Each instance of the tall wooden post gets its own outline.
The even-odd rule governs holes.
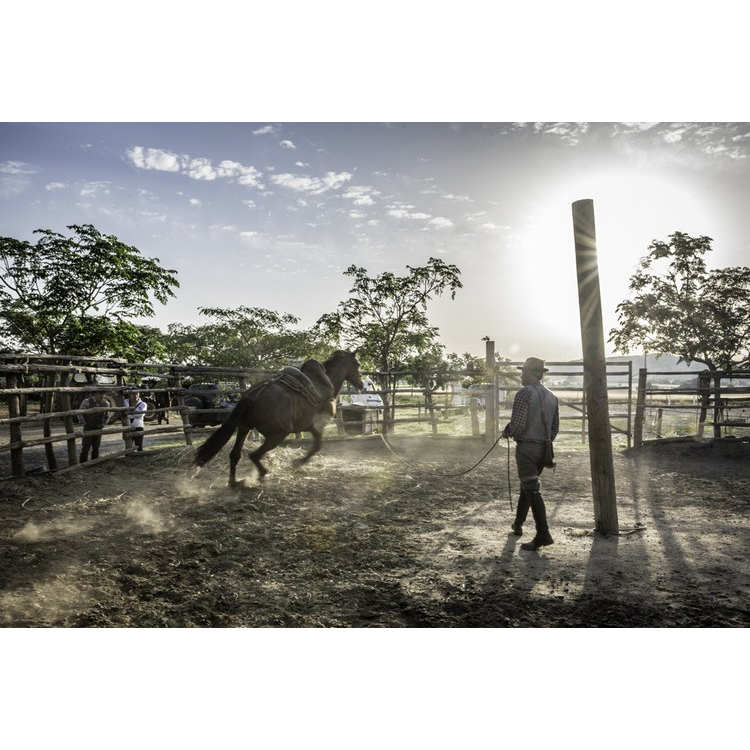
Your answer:
[[[590,198],[573,202],[572,207],[582,343],[584,366],[584,384],[589,427],[589,444],[596,531],[604,533],[619,533],[618,523],[608,399],[606,365],[593,202]]]
[[[634,430],[634,447],[639,448],[642,446],[643,438],[643,427],[645,416],[646,388],[647,384],[647,372],[646,368],[639,368],[639,374],[637,396]]]
[[[485,400],[485,432],[488,443],[493,444],[497,438],[497,407],[496,409],[498,391],[495,367],[495,341],[486,340],[486,361],[487,379],[490,385],[490,390]]]

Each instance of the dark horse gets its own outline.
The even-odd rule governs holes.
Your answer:
[[[236,469],[244,442],[251,429],[255,428],[265,439],[261,446],[250,455],[262,479],[268,471],[260,461],[261,457],[279,445],[288,434],[299,432],[311,432],[314,442],[307,454],[296,462],[300,466],[321,449],[322,432],[326,419],[335,415],[335,401],[345,380],[359,390],[363,388],[356,352],[338,351],[334,352],[323,364],[314,359],[308,360],[299,369],[287,367],[278,375],[251,388],[243,395],[226,420],[198,449],[193,464],[201,467],[211,460],[236,432],[235,444],[230,454],[230,467],[229,486],[236,486]]]

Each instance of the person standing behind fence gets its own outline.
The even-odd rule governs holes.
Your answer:
[[[517,536],[523,535],[522,527],[530,507],[535,522],[536,534],[532,541],[521,545],[521,549],[534,550],[554,543],[549,531],[544,501],[540,491],[540,476],[544,467],[545,443],[555,439],[559,431],[559,406],[557,397],[541,383],[544,373],[548,371],[543,360],[530,356],[521,369],[522,389],[515,395],[510,422],[503,430],[503,437],[513,437],[516,442],[516,462],[521,488],[515,521],[512,526],[513,533]]]
[[[85,427],[83,432],[101,430],[106,426],[108,419],[108,411],[88,412],[78,415],[78,421]],[[88,435],[84,434],[82,438],[82,448],[80,456],[80,464],[88,460],[90,451],[92,460],[97,459],[102,439],[102,434]],[[99,409],[107,406],[103,393],[96,392],[85,399],[80,405],[80,410],[88,410]]]
[[[129,414],[130,425],[133,431],[132,435],[133,441],[138,451],[143,451],[144,427],[144,418],[148,407],[145,401],[141,400],[139,392],[133,392],[130,399],[125,399],[125,406],[130,407],[132,402],[134,412]]]

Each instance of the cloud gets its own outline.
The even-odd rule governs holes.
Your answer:
[[[375,201],[372,198],[380,195],[380,191],[371,186],[350,186],[342,195],[343,198],[353,201],[354,205],[364,206],[369,205],[374,205]]]
[[[712,158],[721,158],[733,160],[743,160],[748,158],[748,151],[743,142],[748,136],[746,124],[722,123],[666,123],[658,132],[658,136],[671,146],[679,146],[682,154],[691,151],[701,153]]]
[[[39,169],[21,161],[9,160],[10,161],[0,162],[0,173],[14,175],[30,175],[38,173]]]
[[[577,145],[589,129],[589,123],[581,122],[573,122],[571,123],[561,122],[555,123],[535,123],[534,128],[535,132],[544,135],[559,137],[561,141],[570,145]]]
[[[615,131],[620,133],[637,132],[644,132],[652,129],[658,125],[658,122],[622,122],[620,123],[615,123]]]
[[[200,206],[202,205],[200,200],[195,198],[191,198],[189,201],[190,205],[195,206]]]
[[[453,222],[449,219],[445,217],[438,216],[431,219],[428,223],[428,225],[438,229],[445,229],[454,226]]]
[[[662,134],[663,139],[668,143],[676,143],[682,140],[683,136],[687,131],[683,128],[681,129],[675,129],[667,131]]]
[[[30,175],[39,171],[21,162],[13,161],[9,161],[0,163],[0,197],[9,197],[23,192],[30,186]]]
[[[288,140],[284,140],[280,141],[279,146],[284,149],[295,150],[296,150],[296,146],[295,145],[292,141]]]
[[[152,211],[141,210],[137,212],[137,214],[147,220],[155,220],[159,222],[164,222],[167,220],[167,216],[164,214]]]
[[[104,181],[94,181],[92,182],[84,183],[80,190],[80,196],[86,198],[95,197],[100,194],[109,195],[111,191],[111,187],[112,183]]]
[[[247,166],[233,160],[222,160],[216,167],[210,159],[203,157],[192,157],[188,155],[180,155],[159,149],[136,146],[126,152],[127,156],[136,167],[148,170],[178,172],[192,179],[207,181],[212,181],[220,178],[227,179],[243,186],[258,187],[264,187],[261,183],[262,172],[252,166]]]
[[[272,125],[268,125],[260,128],[256,130],[252,131],[252,134],[257,136],[268,135],[272,135],[276,133],[276,127]]]
[[[68,186],[64,183],[58,182],[52,182],[45,185],[45,190],[49,191],[62,190]]]
[[[214,169],[210,160],[205,158],[192,158],[185,159],[183,168],[184,174],[193,179],[200,180],[206,180],[210,181],[214,180],[219,176],[217,171]]]
[[[327,172],[322,178],[285,173],[271,176],[271,181],[275,184],[299,192],[303,192],[316,195],[339,188],[353,177],[352,173],[344,172],[339,173],[331,172]]]
[[[220,162],[218,170],[219,176],[234,180],[239,184],[254,187],[262,187],[260,180],[263,174],[258,170],[251,166],[245,166],[238,162],[227,160]]]
[[[176,172],[180,170],[180,160],[178,156],[170,152],[164,151],[160,149],[146,148],[140,146],[136,146],[125,153],[136,167],[143,169]]]
[[[431,215],[423,212],[411,211],[416,207],[409,204],[398,203],[388,207],[387,214],[395,218],[424,220],[432,218]]]

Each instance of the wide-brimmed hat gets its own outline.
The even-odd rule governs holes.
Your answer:
[[[534,357],[528,357],[523,366],[516,369],[524,370],[541,376],[544,373],[550,371],[545,366],[544,360]]]

